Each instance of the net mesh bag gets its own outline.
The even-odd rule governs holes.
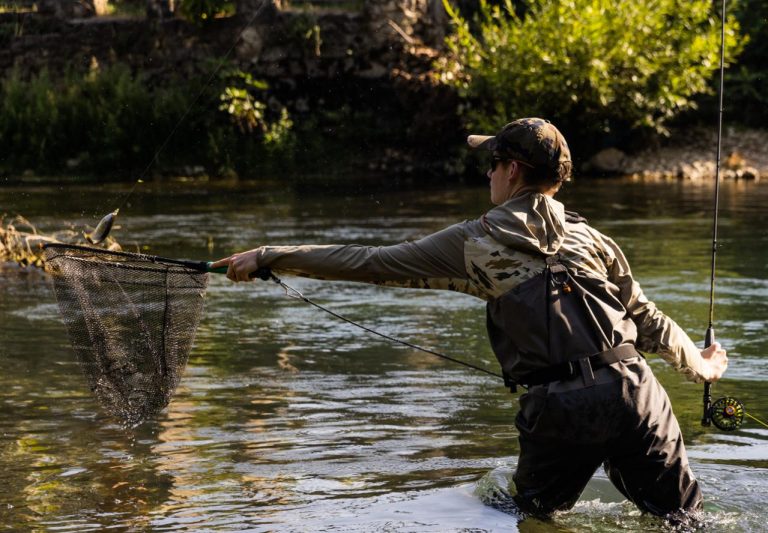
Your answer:
[[[135,425],[160,411],[169,403],[186,365],[202,310],[208,275],[203,271],[144,255],[67,245],[46,245],[45,250],[46,269],[53,277],[55,293],[74,350],[91,389],[104,409],[128,425]]]

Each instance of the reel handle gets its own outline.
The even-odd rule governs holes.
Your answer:
[[[711,424],[712,406],[711,382],[705,382],[703,396],[703,415],[701,421],[701,425],[708,428]],[[706,331],[705,336],[705,348],[711,346],[715,341],[715,335],[713,327],[709,326]]]
[[[271,270],[267,267],[259,267],[256,271],[249,274],[250,279],[257,278],[257,277],[263,281],[269,281],[273,276]]]

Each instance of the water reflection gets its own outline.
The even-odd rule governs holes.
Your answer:
[[[516,399],[492,378],[366,334],[286,297],[272,284],[233,285],[221,276],[212,278],[205,310],[185,376],[170,406],[157,419],[130,431],[105,418],[87,391],[58,316],[48,280],[39,273],[3,264],[0,268],[0,478],[0,523],[12,529],[100,530],[112,526],[129,530],[384,531],[515,530],[515,520],[483,505],[472,493],[475,481],[492,469],[506,477],[518,452],[512,424]],[[384,244],[418,236],[482,212],[487,207],[487,188],[312,197],[291,192],[268,192],[245,185],[239,190],[180,191],[169,188],[141,191],[122,215],[116,239],[148,245],[162,255],[206,259],[264,242],[340,242],[355,240]],[[619,240],[649,296],[700,340],[707,317],[711,185],[594,181],[577,183],[564,192],[564,201]],[[713,392],[738,396],[752,413],[767,416],[766,359],[768,230],[767,185],[724,183],[716,322],[718,338],[728,346],[732,361],[728,376]],[[762,495],[768,491],[768,431],[748,420],[743,429],[727,435],[700,427],[701,386],[686,383],[660,359],[650,359],[654,370],[669,392],[707,498],[710,526],[716,531],[759,531],[764,528]],[[386,289],[368,285],[290,280],[298,289],[335,310],[382,331],[496,371],[484,330],[484,312],[478,301],[462,295]],[[554,524],[522,523],[519,531],[592,530],[602,531],[651,530],[663,527],[617,499],[604,476],[597,476],[574,511],[557,518]],[[84,223],[102,212],[82,214],[87,189],[0,191],[0,207],[26,215],[44,231]]]

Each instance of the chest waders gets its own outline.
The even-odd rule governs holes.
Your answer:
[[[545,258],[545,267],[542,272],[487,304],[487,327],[491,345],[503,371],[505,383],[515,393],[517,385],[536,385],[581,376],[586,386],[594,384],[594,370],[618,361],[639,356],[634,346],[637,336],[637,329],[620,300],[618,287],[608,281],[569,268],[561,262],[559,253]]]
[[[514,393],[519,384],[530,388],[520,398],[520,408],[515,420],[520,448],[514,480],[516,488],[515,503],[525,513],[544,515],[572,508],[597,468],[602,465],[615,487],[643,511],[659,515],[701,508],[701,493],[689,466],[678,424],[672,412],[668,397],[635,347],[637,328],[621,301],[619,289],[615,284],[565,264],[558,253],[545,258],[542,272],[487,304],[487,327],[491,344],[502,368],[505,383]],[[610,373],[596,371],[618,361],[625,361],[623,367]],[[584,221],[568,213],[568,222],[577,223]],[[570,383],[580,378],[583,383]]]

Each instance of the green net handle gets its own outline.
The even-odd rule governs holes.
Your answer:
[[[207,272],[211,273],[222,274],[226,274],[227,270],[228,270],[228,266],[224,266],[215,268],[212,267],[213,263],[214,262],[208,262],[207,265]]]

